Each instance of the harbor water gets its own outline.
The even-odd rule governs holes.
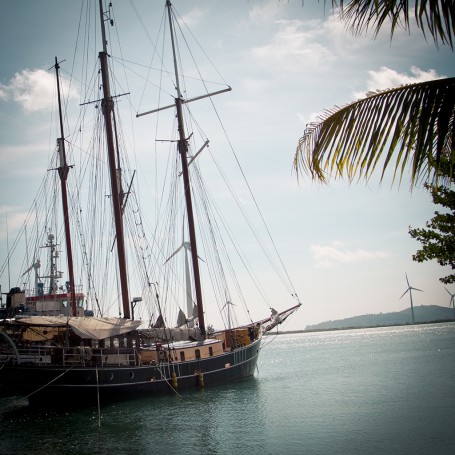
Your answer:
[[[166,396],[129,401],[102,406],[99,413],[96,403],[89,409],[69,411],[36,411],[21,407],[21,401],[11,397],[0,398],[0,454],[262,454],[455,454],[455,322],[395,327],[294,334],[264,337],[256,377],[237,383]]]

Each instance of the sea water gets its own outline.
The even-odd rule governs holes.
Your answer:
[[[241,382],[192,392],[131,401],[105,406],[70,412],[38,412],[20,408],[20,402],[4,398],[0,401],[0,454],[257,454],[455,454],[455,323],[437,324],[271,336],[265,337],[255,377]]]

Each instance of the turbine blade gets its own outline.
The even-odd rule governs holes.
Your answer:
[[[445,288],[449,295],[453,298],[455,295],[455,293],[451,293],[447,288]]]
[[[30,271],[31,271],[31,270],[33,267],[33,265],[29,267],[21,276],[22,277]]]
[[[221,310],[223,310],[226,306],[231,305],[231,306],[235,306],[237,305],[229,301],[225,301],[227,302],[222,306]]]
[[[177,250],[172,253],[170,257],[166,260],[164,264],[165,264],[180,251],[184,246],[184,244],[182,244]]]
[[[40,267],[40,261],[41,260],[37,259],[31,265],[21,276],[21,277],[28,273],[29,272],[33,269],[35,268],[35,269]]]
[[[184,242],[183,247],[188,251],[191,253],[192,252],[191,247],[191,246],[190,242]],[[197,258],[203,262],[205,262],[198,254]]]
[[[409,289],[416,290],[422,292],[423,292],[425,291],[412,287]]]
[[[400,299],[411,289],[409,288],[401,295]]]

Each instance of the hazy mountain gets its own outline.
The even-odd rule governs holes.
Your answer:
[[[307,326],[304,330],[321,330],[334,329],[381,326],[407,324],[412,322],[411,308],[397,312],[374,314],[369,314],[357,316],[339,320],[333,320]],[[438,321],[454,320],[454,312],[453,308],[448,308],[435,305],[425,306],[414,306],[415,323]]]

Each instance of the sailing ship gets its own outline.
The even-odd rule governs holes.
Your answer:
[[[69,210],[67,180],[71,166],[67,162],[60,91],[59,62],[55,59],[55,68],[59,106],[60,136],[57,142],[58,165],[54,169],[59,173],[66,255],[69,278],[62,287],[58,281],[64,276],[58,269],[59,247],[55,235],[48,230],[41,251],[48,251],[47,272],[40,273],[42,262],[36,257],[23,275],[34,273],[33,291],[29,292],[20,287],[12,288],[1,311],[0,344],[0,385],[13,393],[27,397],[30,405],[62,406],[103,403],[132,396],[144,397],[219,384],[251,377],[255,372],[263,335],[284,321],[301,306],[296,293],[291,294],[298,302],[280,313],[271,307],[271,315],[259,320],[237,325],[234,316],[234,300],[225,283],[214,292],[222,295],[220,309],[226,327],[218,330],[206,323],[205,294],[202,285],[200,263],[207,259],[200,256],[196,215],[194,201],[194,184],[200,185],[196,156],[208,145],[206,140],[196,154],[190,155],[190,136],[186,130],[184,109],[191,102],[231,90],[227,88],[186,100],[180,82],[181,70],[178,66],[175,25],[176,17],[170,1],[165,1],[171,41],[175,93],[173,106],[177,122],[177,139],[170,142],[177,152],[175,179],[181,186],[183,204],[174,186],[172,199],[184,207],[184,219],[186,226],[183,230],[180,247],[175,247],[176,236],[171,234],[168,226],[162,229],[161,236],[167,243],[167,249],[161,250],[156,261],[164,271],[162,280],[177,273],[171,263],[184,251],[184,277],[175,288],[150,280],[150,273],[158,273],[157,269],[147,270],[147,258],[142,250],[140,258],[146,271],[143,295],[130,299],[127,244],[125,233],[125,215],[128,197],[132,194],[133,173],[127,192],[122,189],[123,176],[120,161],[117,128],[119,122],[115,110],[115,96],[111,95],[109,61],[105,26],[110,14],[98,0],[103,50],[99,52],[101,99],[96,101],[104,121],[110,187],[109,202],[114,221],[112,235],[97,231],[110,247],[111,256],[116,256],[117,280],[119,284],[118,298],[121,303],[120,317],[105,317],[99,306],[88,308],[86,297],[75,280],[73,237],[70,224],[71,218],[79,216],[76,211]],[[179,302],[177,324],[168,324],[164,309],[172,298]],[[153,305],[155,310],[146,321],[134,317],[138,305]],[[220,246],[222,242],[214,233],[215,222],[209,225],[213,244]],[[84,252],[85,262],[92,264],[95,253],[89,255],[86,246],[79,248]],[[212,282],[225,277],[225,270],[219,269],[211,275]],[[174,211],[171,224],[178,225],[181,219],[179,212]],[[217,253],[210,259],[219,265],[221,255]],[[158,112],[172,107],[166,106],[149,112]],[[210,203],[205,202],[202,206],[207,213]],[[94,278],[90,273],[88,282],[93,284]],[[94,296],[97,304],[102,297]]]

